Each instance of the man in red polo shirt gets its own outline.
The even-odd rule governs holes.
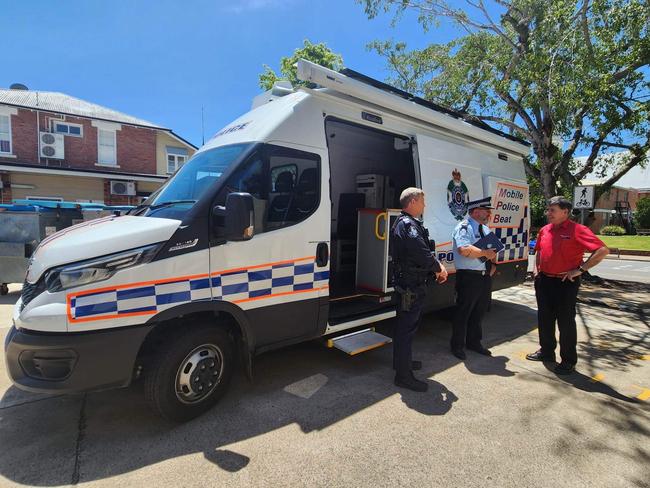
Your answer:
[[[555,334],[556,320],[560,334],[560,349],[561,363],[555,367],[555,374],[570,374],[575,368],[577,361],[576,343],[577,335],[575,316],[575,308],[581,275],[599,263],[610,252],[603,242],[587,227],[569,220],[572,205],[570,201],[560,196],[554,196],[549,201],[546,213],[549,224],[543,227],[538,234],[535,247],[536,261],[533,272],[538,310],[538,325],[540,349],[526,356],[529,360],[555,362],[555,349],[557,344]],[[583,256],[586,251],[592,252],[591,256],[583,263]]]

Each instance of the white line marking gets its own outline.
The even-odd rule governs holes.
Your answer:
[[[283,390],[289,393],[305,399],[308,399],[324,386],[328,381],[328,377],[322,374],[316,374],[286,386]]]

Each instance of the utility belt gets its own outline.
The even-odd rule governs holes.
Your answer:
[[[459,274],[468,274],[484,276],[488,276],[489,272],[486,270],[474,270],[462,269],[458,269],[457,272]]]
[[[394,267],[394,271],[395,277],[406,278],[406,279],[411,278],[425,282],[427,278],[431,273],[430,271],[419,267],[404,266],[395,262]]]
[[[401,310],[407,312],[411,310],[414,304],[418,298],[418,293],[408,288],[403,288],[397,285],[396,284],[395,289],[400,297]]]

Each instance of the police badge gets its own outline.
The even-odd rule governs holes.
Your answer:
[[[456,220],[462,220],[467,211],[467,204],[469,201],[469,192],[467,186],[461,181],[461,173],[455,168],[452,172],[452,178],[447,187],[447,194],[448,204],[450,211]]]

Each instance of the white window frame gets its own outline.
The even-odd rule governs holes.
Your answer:
[[[179,169],[181,163],[184,164],[186,163],[188,159],[188,155],[182,155],[167,153],[167,158],[166,162],[167,168],[167,174],[171,174],[175,172],[175,171]],[[174,167],[173,171],[169,171],[169,166],[170,162],[169,160],[170,156],[174,158]],[[178,158],[183,158],[183,162],[179,162]]]
[[[98,157],[98,165],[116,167],[117,165],[117,150],[116,135],[118,131],[99,127],[97,131]],[[101,160],[101,132],[103,131],[112,134],[113,138],[113,147],[114,153],[112,162],[104,161]]]
[[[64,136],[68,136],[80,138],[83,137],[83,125],[80,124],[70,123],[66,121],[58,120],[54,119],[50,119],[50,129],[52,133],[64,134]],[[55,129],[57,124],[61,125],[65,125],[69,127],[78,127],[80,130],[80,135],[72,134],[68,132],[60,132]]]
[[[0,148],[0,155],[6,156],[7,155],[13,155],[12,131],[11,120],[11,115],[10,113],[6,113],[0,112],[0,117],[7,117],[8,121],[8,135],[9,147],[9,151],[2,151]]]

